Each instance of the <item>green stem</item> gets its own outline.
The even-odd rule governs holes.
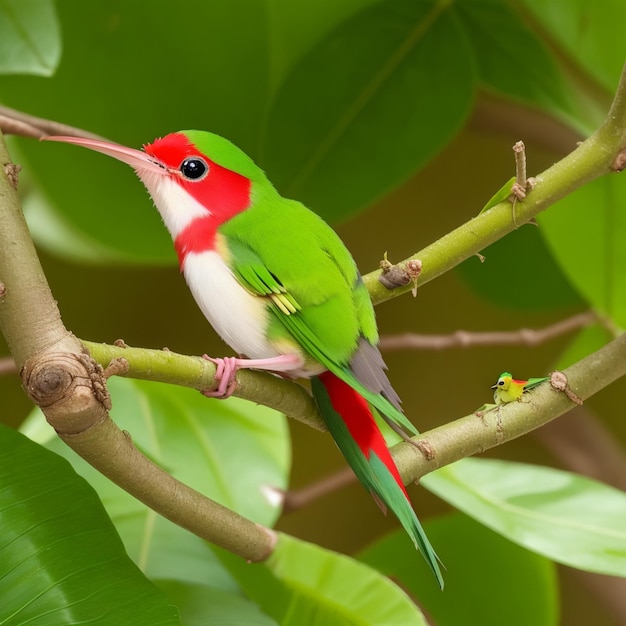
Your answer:
[[[393,455],[406,482],[412,482],[441,467],[520,437],[540,427],[565,413],[576,406],[565,393],[555,391],[547,381],[522,397],[524,401],[509,403],[480,417],[474,413],[443,425],[414,438],[418,446],[402,442],[393,447]],[[585,400],[626,374],[626,333],[562,372],[567,376],[569,388],[581,399]]]
[[[613,103],[605,121],[592,136],[582,143],[571,153],[534,178],[536,184],[525,200],[516,202],[514,219],[511,203],[507,200],[482,213],[425,248],[406,259],[403,263],[417,259],[422,262],[422,271],[417,280],[418,287],[436,278],[472,256],[479,254],[483,249],[530,220],[556,202],[592,180],[615,171],[615,163],[618,156],[626,147],[626,66],[622,73]],[[389,290],[378,281],[382,270],[374,270],[363,277],[374,303],[378,304],[401,294],[411,291],[413,284]]]
[[[113,360],[123,358],[128,362],[128,369],[122,376],[179,385],[200,390],[211,389],[215,386],[215,366],[205,359],[178,354],[170,351],[115,346],[107,344],[84,341],[83,345],[89,350],[91,357],[104,368]],[[304,387],[291,381],[273,376],[259,371],[242,370],[237,373],[237,383],[236,396],[274,409],[319,430],[326,430],[311,396]]]

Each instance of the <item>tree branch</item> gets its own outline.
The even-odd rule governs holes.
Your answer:
[[[467,348],[481,346],[509,346],[516,345],[535,346],[559,336],[587,326],[599,320],[595,312],[584,312],[565,319],[541,329],[530,329],[524,328],[512,331],[497,331],[475,332],[460,330],[453,333],[440,335],[429,334],[406,333],[395,335],[382,335],[380,341],[379,347],[384,351],[394,351],[411,349],[426,350],[441,350],[453,348]]]
[[[402,442],[393,447],[394,456],[403,477],[407,483],[417,480],[429,472],[464,458],[484,451],[522,436],[562,415],[576,405],[567,395],[552,388],[549,383],[539,386],[526,396],[521,396],[527,401],[509,403],[480,417],[474,413],[438,427],[413,439],[418,445]],[[626,333],[562,372],[567,376],[569,387],[579,398],[585,400],[626,374]]]
[[[212,389],[215,385],[215,365],[203,358],[178,354],[168,350],[157,350],[142,348],[135,348],[84,341],[83,343],[95,360],[105,368],[113,359],[124,358],[128,363],[128,368],[122,376],[185,386],[200,390]],[[242,370],[237,373],[237,386],[234,395],[274,409],[308,425],[318,430],[325,431],[326,427],[321,419],[311,396],[303,386],[292,381],[259,371]]]
[[[537,215],[562,198],[602,175],[623,170],[626,164],[626,66],[622,72],[612,105],[605,121],[592,136],[583,142],[571,153],[540,174],[535,177],[535,186],[523,202],[517,201],[514,216],[511,203],[507,200],[482,213],[427,247],[404,260],[399,266],[418,260],[422,262],[422,270],[416,282],[417,287],[426,284],[482,250]],[[390,291],[378,281],[382,270],[376,270],[362,276],[375,305],[412,290],[413,285],[401,286]]]
[[[65,443],[103,474],[151,508],[180,526],[248,560],[257,561],[266,558],[272,552],[276,538],[275,533],[246,519],[181,483],[150,461],[134,447],[130,438],[117,427],[107,414],[110,403],[103,369],[89,357],[80,342],[63,326],[58,309],[50,291],[20,208],[16,192],[6,173],[10,158],[0,135],[0,232],[0,326],[21,375],[24,386],[32,400],[41,407],[48,421]]]
[[[85,130],[51,120],[34,116],[5,106],[0,105],[0,131],[4,134],[14,134],[22,136],[37,138],[41,138],[47,135],[65,135],[92,138],[105,140],[105,138]]]
[[[18,207],[15,192],[6,176],[0,176],[0,199],[6,200],[0,227],[0,324],[31,397],[43,406],[46,417],[66,443],[123,488],[176,523],[250,560],[264,559],[273,549],[275,535],[189,489],[144,458],[108,417],[106,388],[101,369],[83,353],[82,345],[63,326]],[[509,202],[499,203],[404,262],[420,260],[424,267],[417,284],[425,284],[529,220],[552,203],[602,174],[623,169],[626,140],[626,75],[623,75],[607,121],[571,154],[535,178],[537,185],[524,201],[517,204],[515,218]],[[403,441],[392,449],[405,482],[414,481],[434,469],[521,436],[564,413],[573,406],[567,396],[544,385],[534,390],[528,403],[512,403],[482,417],[472,414],[434,429],[416,438],[417,446]],[[626,336],[622,335],[600,350],[566,370],[573,392],[585,399],[626,373]],[[388,290],[378,282],[380,269],[363,277],[376,304],[411,290],[411,286]],[[121,347],[132,371],[142,371],[141,356]],[[238,373],[239,389],[247,384],[249,372]],[[10,163],[4,145],[0,145],[0,161]],[[195,384],[205,375],[196,363]],[[112,355],[99,354],[105,366]],[[312,407],[308,400],[301,404],[308,412]],[[264,380],[275,380],[260,373]],[[289,383],[289,395],[295,386]],[[95,355],[99,351],[90,343]]]

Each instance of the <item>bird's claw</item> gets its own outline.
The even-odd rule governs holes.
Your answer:
[[[239,359],[235,357],[213,358],[203,354],[202,358],[211,362],[216,365],[215,380],[217,384],[216,389],[208,390],[202,390],[201,393],[207,397],[214,398],[225,399],[231,396],[236,388],[236,381],[235,377],[237,372]]]

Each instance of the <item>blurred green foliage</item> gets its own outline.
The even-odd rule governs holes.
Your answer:
[[[0,96],[3,104],[99,133],[133,147],[176,129],[207,128],[236,142],[255,158],[282,192],[304,202],[335,224],[363,267],[374,267],[385,250],[395,261],[415,251],[479,212],[485,200],[513,173],[513,156],[507,151],[514,140],[524,138],[533,175],[574,147],[603,120],[623,62],[622,27],[626,5],[562,0],[191,0],[180,4],[156,0],[149,4],[99,0],[84,3],[8,0],[0,4]],[[217,353],[224,349],[212,339],[175,269],[172,246],[145,193],[131,171],[104,157],[62,145],[20,139],[10,141],[14,158],[25,166],[20,184],[28,221],[68,328],[85,339],[110,341],[122,335],[134,345],[169,345],[179,351]],[[37,440],[69,458],[79,474],[84,474],[97,490],[128,551],[178,607],[185,625],[229,618],[234,623],[426,623],[420,612],[391,582],[371,568],[285,536],[270,564],[254,568],[215,553],[202,541],[154,516],[48,436],[42,438],[41,424],[24,426]],[[416,303],[396,300],[378,311],[382,331],[512,330],[519,326],[547,324],[576,310],[594,308],[620,330],[625,316],[622,242],[624,185],[620,177],[602,179],[563,200],[539,218],[539,228],[526,226],[486,250],[484,263],[472,259],[422,292]],[[469,484],[434,490],[467,514],[542,556],[531,554],[460,514],[432,522],[434,542],[449,570],[451,594],[469,588],[494,565],[488,595],[433,601],[413,550],[381,543],[364,558],[380,572],[398,577],[440,624],[458,624],[460,606],[467,624],[480,621],[487,605],[515,606],[531,597],[536,623],[557,624],[555,565],[567,552],[570,564],[614,575],[626,573],[622,537],[616,538],[610,565],[597,558],[592,567],[583,558],[593,552],[587,543],[561,532],[564,515],[546,516],[540,489],[555,477],[550,469],[502,462],[503,466],[473,461],[476,476]],[[186,482],[267,525],[275,522],[277,511],[262,498],[264,485],[285,488],[291,471],[293,484],[307,482],[330,470],[339,460],[325,438],[294,426],[294,467],[290,468],[289,439],[283,418],[242,403],[216,404],[184,390],[112,380],[115,419],[131,432],[143,449]],[[569,349],[565,338],[537,350],[501,347],[452,353],[388,355],[392,378],[421,430],[471,411],[490,395],[488,387],[503,368],[521,377],[540,376],[561,359],[581,358],[609,338],[597,329],[583,331]],[[352,488],[278,521],[279,529],[349,553],[390,527],[362,493]],[[19,531],[18,522],[6,514],[14,506],[28,507],[31,516],[47,519],[52,513],[50,498],[32,498],[23,492],[1,491],[2,532]],[[589,404],[622,442],[626,436],[621,418],[624,386],[600,394]],[[16,377],[0,379],[0,419],[15,426],[25,418],[26,404]],[[596,604],[580,605],[584,593],[563,596],[560,609],[567,624],[611,623]],[[3,451],[13,450],[2,486],[14,482],[12,468],[37,467],[32,463],[46,452],[2,437]],[[565,473],[567,488],[550,494],[550,506],[564,511],[573,496],[590,498],[588,481]],[[541,517],[520,540],[510,484],[524,484],[528,515]],[[535,463],[555,463],[527,439],[496,452]],[[587,508],[621,508],[623,496],[608,488],[593,489],[593,505]],[[134,575],[127,589],[151,589],[144,599],[153,608],[171,609],[143,577]],[[48,568],[57,609],[71,602],[62,592],[76,577],[60,581],[59,570]],[[0,592],[4,599],[23,599],[24,589],[36,595],[36,584],[14,584],[5,578]],[[67,479],[62,496],[73,502],[86,486],[76,474]],[[446,506],[419,491],[419,514],[446,511]],[[96,594],[84,605],[90,616],[110,609],[110,601]],[[89,526],[107,525],[105,510],[88,505]],[[36,549],[43,553],[56,541],[52,535],[41,535]],[[494,499],[486,487],[505,483],[501,499]],[[45,624],[48,604],[33,623]],[[73,554],[59,555],[71,570]],[[84,524],[79,515],[68,526]]]

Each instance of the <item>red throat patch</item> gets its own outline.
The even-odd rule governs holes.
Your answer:
[[[174,245],[178,258],[180,269],[183,270],[184,262],[187,254],[193,252],[197,253],[214,249],[216,231],[219,224],[216,224],[213,216],[208,216],[204,218],[198,218],[194,221],[175,238]]]
[[[196,219],[176,237],[175,246],[181,267],[188,252],[200,252],[213,249],[216,230],[221,225],[250,206],[252,184],[249,179],[212,161],[209,157],[201,152],[182,133],[173,133],[144,146],[144,151],[159,161],[171,171],[171,178],[201,205],[207,209],[207,216]],[[200,180],[188,180],[178,173],[183,160],[191,157],[202,158],[208,164],[208,173]]]

